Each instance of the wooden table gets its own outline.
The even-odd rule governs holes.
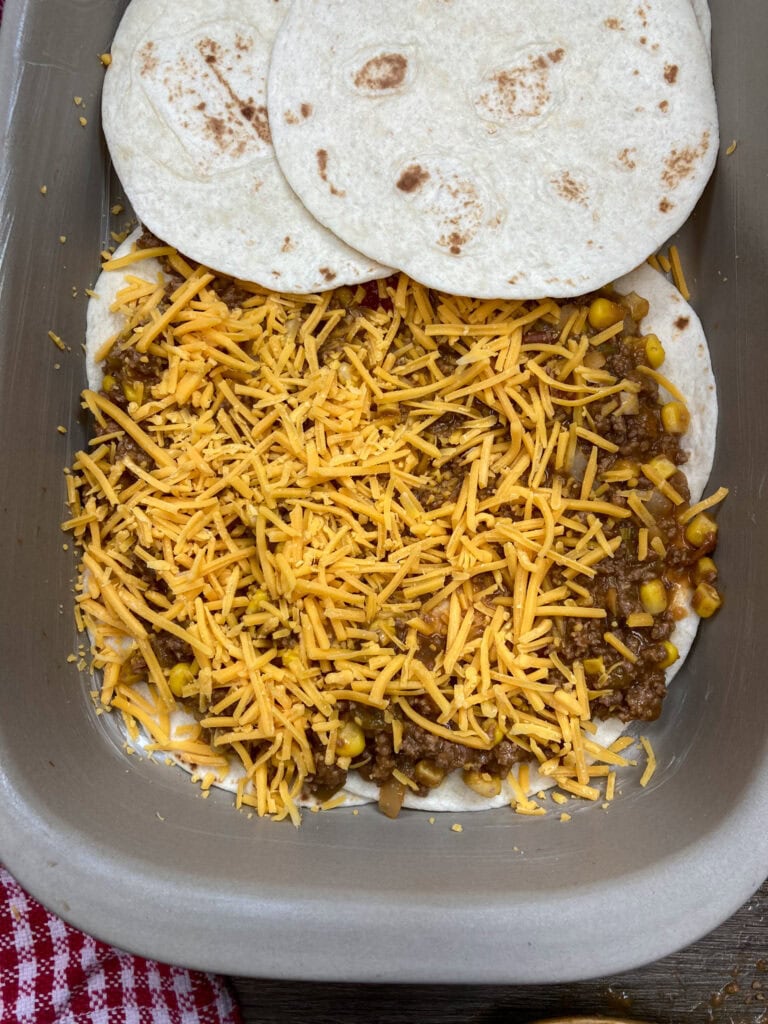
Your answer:
[[[586,982],[543,986],[413,986],[301,983],[239,978],[231,979],[240,999],[246,1024],[391,1024],[466,1024],[517,1024],[570,1013],[593,1014],[670,1024],[689,1021],[710,1024],[768,1024],[768,880],[759,892],[719,929],[685,950],[636,971]]]

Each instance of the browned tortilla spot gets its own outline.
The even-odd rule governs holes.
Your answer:
[[[667,100],[663,100],[658,104],[659,108],[662,112],[667,112],[669,108],[669,103]]]
[[[552,178],[551,182],[558,194],[564,199],[571,202],[575,202],[585,206],[587,205],[587,189],[585,184],[574,179],[567,170]]]
[[[441,236],[438,240],[438,244],[447,247],[452,255],[456,255],[460,254],[462,246],[469,241],[469,236],[456,230],[447,235]]]
[[[229,98],[226,104],[228,119],[209,116],[205,117],[206,131],[222,150],[228,149],[237,156],[245,152],[247,144],[239,124],[244,121],[252,127],[259,139],[267,145],[272,144],[266,105],[255,105],[253,97],[241,97],[235,92],[223,66],[217,61],[222,52],[219,43],[209,37],[197,42],[196,47],[199,54],[210,67],[212,73],[226,91]],[[240,50],[247,50],[252,44],[244,38],[239,36],[236,44]],[[182,97],[181,87],[176,87],[169,95],[169,102]],[[202,112],[206,110],[206,102],[202,101],[195,108]],[[150,67],[145,61],[146,74],[156,69],[156,62]],[[184,61],[180,67],[180,71],[189,74],[189,70]],[[151,48],[149,42],[144,49],[151,54]]]
[[[155,71],[157,67],[157,59],[154,54],[154,42],[149,39],[139,52],[141,60],[140,74],[147,75]]]
[[[632,154],[636,152],[633,146],[632,148],[627,147],[620,151],[617,155],[618,160],[629,170],[634,170],[636,167],[636,161],[632,158]]]
[[[272,141],[267,108],[262,105],[255,107],[249,105],[241,110],[242,115],[247,118],[253,126],[262,142],[270,145]],[[245,109],[250,111],[249,118],[245,113]]]
[[[206,126],[209,134],[222,149],[225,145],[225,135],[232,135],[232,129],[220,118],[208,115],[205,119]]]
[[[708,150],[709,146],[710,132],[706,131],[697,147],[685,147],[679,150],[674,148],[665,162],[665,167],[661,177],[663,183],[672,189],[676,188],[683,180],[692,174]]]
[[[295,125],[299,123],[299,119],[292,111],[288,110],[284,112],[284,119],[287,124],[291,125]]]
[[[430,176],[429,172],[418,164],[412,164],[403,171],[396,184],[397,188],[402,191],[410,193],[416,191]]]
[[[307,102],[301,104],[300,108],[301,116],[305,119],[309,118],[313,111],[313,106]]]
[[[679,69],[677,65],[671,64],[665,65],[664,75],[665,81],[669,84],[674,84],[677,79]]]
[[[614,17],[608,17],[604,22],[605,27],[612,30],[623,30],[622,22],[618,18]]]
[[[677,329],[682,331],[689,325],[690,321],[690,317],[679,316],[676,321],[674,325]]]
[[[282,246],[280,251],[286,252],[290,252],[293,248],[293,244],[290,236],[286,235]]]
[[[319,268],[320,273],[323,277],[326,282],[330,282],[336,278],[336,273],[329,268],[324,266]]]
[[[560,63],[567,52],[561,47],[546,53],[528,57],[527,61],[519,65],[498,70],[486,79],[484,91],[480,92],[475,101],[481,117],[496,120],[505,120],[523,118],[536,118],[543,115],[552,99],[550,76],[551,66]]]
[[[659,208],[660,212],[665,213],[669,212],[674,209],[674,205],[666,196],[659,202]]]
[[[318,172],[321,179],[328,184],[331,194],[340,197],[346,195],[345,190],[339,189],[332,184],[329,180],[327,174],[328,154],[326,149],[317,149],[316,154],[318,168]]]
[[[407,72],[408,62],[406,57],[400,53],[385,53],[372,58],[365,63],[356,73],[354,79],[355,88],[380,92],[396,89],[403,83]]]

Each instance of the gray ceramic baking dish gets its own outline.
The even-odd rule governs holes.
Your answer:
[[[596,806],[577,808],[571,821],[521,818],[508,811],[428,817],[408,811],[393,823],[370,808],[307,816],[302,829],[238,815],[224,793],[204,800],[181,773],[128,757],[88,701],[89,678],[67,659],[77,643],[72,620],[73,551],[63,551],[63,468],[87,435],[77,396],[83,384],[84,287],[94,281],[114,199],[99,127],[100,52],[106,49],[125,3],[106,0],[12,0],[6,4],[0,51],[0,118],[4,135],[0,176],[0,535],[2,539],[0,758],[0,856],[30,891],[71,923],[119,946],[164,960],[245,975],[311,979],[473,982],[561,981],[627,970],[689,943],[728,917],[768,874],[768,688],[765,683],[768,648],[768,349],[765,343],[768,217],[765,186],[768,146],[764,117],[768,78],[762,43],[768,35],[768,6],[762,0],[714,1],[714,62],[724,139],[717,174],[680,240],[697,307],[708,329],[721,399],[720,433],[713,480],[732,491],[720,515],[724,609],[703,630],[668,699],[663,719],[650,729],[660,768],[645,791],[633,776],[607,812]],[[51,329],[70,347],[63,353],[48,338]]]

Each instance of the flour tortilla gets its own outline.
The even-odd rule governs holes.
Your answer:
[[[697,21],[711,56],[711,15],[708,0],[691,0],[691,4]]]
[[[716,389],[704,330],[696,313],[667,279],[648,265],[644,264],[614,283],[619,294],[635,292],[649,301],[650,311],[643,321],[643,332],[657,334],[665,348],[666,358],[660,370],[683,394],[691,413],[691,425],[684,444],[689,456],[685,470],[693,503],[700,499],[710,474],[714,455],[718,412]],[[146,260],[124,271],[103,271],[97,282],[94,297],[89,301],[86,363],[89,387],[100,387],[102,372],[94,355],[122,326],[122,316],[109,310],[118,291],[124,286],[126,272],[153,280],[162,270],[156,260]],[[460,772],[449,775],[441,786],[424,797],[406,794],[404,806],[429,811],[464,811],[488,809],[509,804],[513,795],[505,782],[499,796],[488,799],[480,796],[463,784]],[[679,660],[666,671],[668,685],[681,668],[693,643],[700,620],[690,608],[680,608],[687,613],[677,623],[672,638],[679,651]],[[378,800],[378,787],[351,773],[344,794],[346,807]],[[607,746],[629,729],[626,724],[615,718],[597,723],[596,742]],[[215,782],[216,787],[234,792],[243,773],[242,764],[233,764],[230,771]],[[210,769],[191,769],[179,756],[163,754],[149,755],[160,761],[172,760],[197,779],[204,777]],[[530,794],[551,788],[554,782],[539,774],[531,764]],[[178,708],[172,715],[172,734],[196,721],[186,712]],[[115,255],[119,257],[131,251],[137,232],[121,245]],[[141,734],[135,744],[142,749],[152,740]],[[312,806],[314,801],[302,801],[302,806]]]
[[[102,363],[96,359],[100,349],[111,339],[120,333],[125,324],[125,319],[118,309],[113,310],[118,292],[126,286],[126,275],[135,274],[145,280],[154,281],[166,278],[159,260],[148,258],[123,271],[102,271],[97,281],[87,307],[86,334],[86,375],[89,388],[96,390],[100,389],[104,371]],[[141,229],[137,228],[116,248],[113,258],[118,259],[131,253],[137,240],[141,234]]]
[[[388,0],[371,19],[366,0],[295,0],[274,42],[267,99],[276,154],[288,181],[314,215],[349,244],[435,288],[455,294],[510,298],[579,295],[629,271],[660,246],[688,217],[713,169],[718,146],[717,114],[708,52],[691,1],[583,0],[577,6],[557,0]],[[307,119],[294,117],[302,105],[312,113]]]
[[[301,293],[383,277],[390,271],[348,247],[313,219],[289,188],[275,160],[265,102],[266,75],[271,44],[291,0],[132,0],[114,38],[102,99],[103,126],[110,153],[124,190],[143,224],[189,257],[222,273],[292,293]]]

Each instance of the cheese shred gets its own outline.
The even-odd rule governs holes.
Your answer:
[[[68,486],[71,530],[83,550],[76,611],[91,637],[94,669],[104,671],[100,700],[150,736],[152,749],[182,761],[209,786],[234,772],[239,806],[298,823],[301,799],[319,766],[356,767],[343,726],[343,700],[393,720],[398,748],[408,727],[485,752],[504,739],[536,757],[563,792],[596,801],[594,759],[621,765],[625,759],[592,743],[592,698],[581,661],[567,665],[555,654],[563,629],[605,619],[588,586],[601,563],[614,557],[622,542],[620,528],[635,507],[644,525],[631,547],[646,558],[653,520],[638,499],[626,507],[607,501],[601,469],[619,447],[596,432],[596,409],[639,386],[592,367],[584,317],[574,314],[563,328],[556,303],[485,302],[430,293],[405,276],[377,285],[377,302],[359,287],[310,296],[283,295],[240,282],[236,305],[227,305],[212,272],[188,266],[169,246],[108,260],[107,269],[130,269],[130,281],[116,299],[127,321],[108,358],[132,348],[132,362],[144,365],[140,386],[84,392],[84,405],[94,417],[96,438],[75,458]],[[163,255],[184,280],[175,292],[141,279],[141,259]],[[527,794],[528,767],[508,775],[518,814],[545,813]],[[638,660],[621,639],[599,626],[620,660]],[[179,704],[195,714],[196,723],[174,729],[172,711]],[[652,750],[643,738],[648,757],[643,786],[655,770]],[[394,774],[404,788],[418,788],[409,775]],[[422,714],[426,697],[437,713]]]

